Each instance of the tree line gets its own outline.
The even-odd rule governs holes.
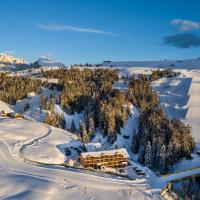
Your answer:
[[[35,80],[30,78],[13,76],[9,76],[8,74],[4,73],[0,73],[0,99],[3,101],[13,105],[19,100],[27,97],[28,93],[33,92],[34,92],[37,94],[40,92],[42,83],[40,80]]]
[[[128,98],[133,104],[137,106],[140,111],[139,124],[139,129],[138,133],[134,135],[133,140],[133,152],[139,154],[138,161],[154,171],[158,171],[162,174],[166,173],[170,168],[173,165],[179,161],[182,157],[191,158],[191,153],[194,147],[194,141],[191,132],[190,127],[185,125],[180,120],[174,119],[170,120],[166,117],[162,108],[159,103],[158,97],[151,87],[151,80],[146,77],[145,75],[141,75],[137,80],[134,76],[131,77],[128,90]]]

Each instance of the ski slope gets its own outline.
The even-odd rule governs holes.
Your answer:
[[[188,103],[187,102],[188,110],[185,119],[186,123],[187,123],[192,127],[192,131],[193,135],[198,142],[200,142],[200,134],[199,129],[200,131],[200,71],[194,71],[192,77],[192,81],[190,86],[189,93],[188,93],[190,97]]]
[[[191,127],[192,133],[196,141],[199,142],[200,140],[200,136],[199,132],[200,128],[200,70],[181,70],[175,70],[181,73],[179,76],[170,78],[164,78],[154,81],[152,85],[154,89],[158,94],[162,105],[167,115],[170,119],[175,118],[182,120]]]
[[[30,148],[33,141],[39,142],[40,139],[48,141],[49,136],[53,135],[53,140],[60,138],[60,134],[66,135],[66,139],[72,138],[64,131],[59,132],[59,129],[52,130],[42,124],[24,120],[9,120],[1,119],[0,124],[0,157],[1,155],[0,164],[0,195],[1,199],[27,199],[25,200],[39,199],[101,199],[105,200],[110,199],[152,199],[145,180],[131,181],[115,178],[103,177],[67,169],[67,168],[59,166],[43,165],[44,164],[37,165],[32,162],[25,162],[27,155],[26,148]],[[40,147],[41,154],[46,155],[45,147]],[[51,149],[51,153],[55,150]],[[52,161],[54,156],[52,153]],[[32,159],[32,157],[28,157],[28,159]]]

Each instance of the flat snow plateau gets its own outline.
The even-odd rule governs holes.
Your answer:
[[[57,147],[58,144],[70,142],[74,138],[71,134],[65,131],[47,126],[43,124],[31,121],[8,119],[0,119],[0,199],[24,199],[28,200],[39,199],[97,199],[142,199],[151,199],[145,180],[131,181],[115,178],[107,178],[80,172],[74,170],[70,170],[64,167],[51,165],[51,166],[29,162],[29,159],[50,163],[60,163],[64,161],[64,157]]]

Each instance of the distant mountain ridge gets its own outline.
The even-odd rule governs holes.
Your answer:
[[[192,69],[200,69],[200,58],[195,59],[179,60],[172,60],[154,61],[105,61],[101,64],[102,66],[117,67],[143,67],[168,68],[175,68]]]
[[[24,64],[28,63],[22,58],[15,58],[14,56],[6,54],[7,53],[0,53],[0,65],[1,67],[11,65],[15,65]]]
[[[42,67],[44,68],[48,67],[46,68],[61,68],[66,66],[64,64],[60,62],[55,59],[46,57],[42,56],[44,57],[40,57],[38,60],[31,64],[31,66],[38,68]]]

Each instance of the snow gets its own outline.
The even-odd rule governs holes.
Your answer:
[[[192,132],[194,137],[195,137],[196,141],[200,142],[200,136],[199,132],[200,128],[200,71],[196,71],[192,73],[192,79],[188,95],[190,96],[189,100],[187,104],[188,110],[185,118],[185,122],[189,124],[192,128]]]
[[[200,156],[196,155],[197,154],[192,154],[193,159],[190,160],[184,159],[180,162],[173,166],[172,171],[177,172],[183,171],[184,170],[188,170],[189,167],[189,169],[194,168],[198,168],[200,165]]]
[[[64,131],[51,127],[50,133],[46,137],[36,141],[31,145],[24,148],[23,152],[23,156],[31,160],[32,160],[43,163],[52,164],[60,164],[64,163],[66,159],[65,157],[63,148],[61,148],[61,144],[65,143],[69,143],[73,140],[74,140],[73,136],[69,133],[67,133]]]
[[[37,137],[41,136],[48,131],[47,127],[41,124],[34,122],[24,120],[20,120],[12,119],[14,120],[7,119],[0,122],[1,129],[0,130],[0,138],[7,143],[9,147],[11,152],[16,156],[18,156],[18,151],[22,144],[25,142]],[[28,135],[27,133],[28,131]]]
[[[113,145],[113,147],[117,146],[119,148],[126,148],[130,155],[132,151],[132,139],[135,131],[136,134],[138,132],[139,120],[139,114],[138,110],[134,106],[130,104],[131,105],[129,105],[131,113],[130,111],[131,116],[128,119],[124,127],[122,128],[120,128],[121,134],[119,134],[117,135],[117,139]],[[128,136],[129,138],[127,139],[122,136]]]
[[[42,90],[41,94],[36,95],[34,92],[29,93],[27,97],[28,98],[26,98],[22,100],[17,101],[15,105],[13,106],[13,110],[18,113],[23,113],[24,117],[28,119],[35,120],[39,122],[43,122],[45,118],[45,113],[40,107],[40,96],[44,96],[49,98],[51,93],[52,94],[53,94],[56,98],[59,93],[58,91],[53,91],[46,88],[42,88]],[[29,110],[28,108],[25,112],[24,110],[24,107],[27,102],[29,105]]]
[[[81,172],[76,170],[71,170],[65,167],[49,165],[38,164],[34,162],[24,162],[28,159],[32,159],[35,151],[32,146],[37,145],[40,150],[38,153],[45,156],[50,156],[47,152],[46,146],[42,147],[42,140],[46,140],[47,143],[56,147],[58,143],[63,142],[66,135],[66,142],[72,136],[67,132],[38,123],[32,121],[11,119],[2,119],[0,122],[0,172],[0,193],[1,199],[21,199],[25,200],[40,199],[60,199],[62,200],[67,199],[71,200],[76,199],[99,199],[103,200],[112,199],[151,199],[151,195],[149,196],[148,186],[144,180],[139,181],[135,180],[135,181],[124,180],[116,177],[117,178],[106,177],[102,174],[98,176]],[[55,149],[51,147],[52,156],[51,157],[52,161],[54,160],[54,153]],[[60,156],[63,157],[62,152],[60,152]],[[32,151],[34,153],[30,155]]]
[[[175,118],[180,119],[184,119],[186,115],[187,111],[187,107],[186,105],[188,101],[189,97],[188,93],[190,86],[191,82],[191,78],[189,77],[183,77],[179,76],[177,77],[167,78],[163,78],[153,82],[152,85],[155,90],[158,93],[160,100],[165,112],[170,119]]]
[[[64,116],[66,123],[66,128],[69,129],[70,129],[71,123],[71,122],[73,119],[76,127],[77,130],[79,127],[79,122],[83,121],[84,119],[84,114],[82,113],[76,113],[76,112],[72,115],[68,114],[62,110],[61,106],[57,104],[55,106],[55,112],[60,115],[64,115]]]

